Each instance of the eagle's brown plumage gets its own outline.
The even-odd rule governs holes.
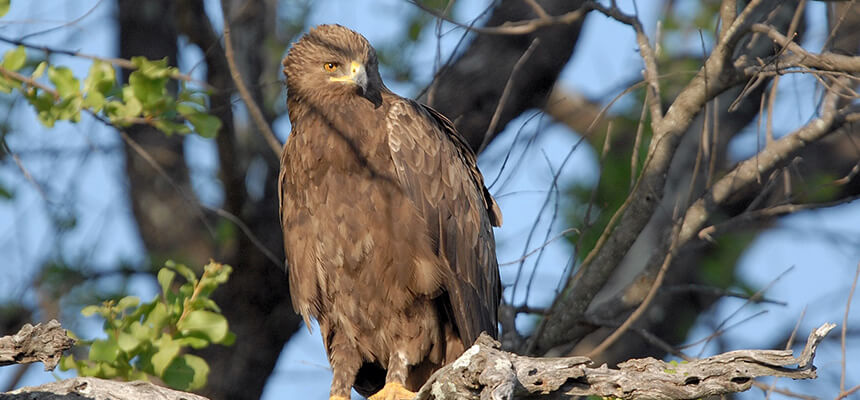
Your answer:
[[[484,331],[496,336],[500,286],[492,227],[501,225],[501,212],[485,187],[473,153],[448,119],[429,107],[395,95],[385,87],[379,75],[375,52],[364,37],[339,25],[323,25],[313,29],[294,44],[284,62],[287,85],[287,101],[292,130],[282,152],[279,182],[280,206],[293,306],[307,320],[317,318],[333,372],[331,396],[348,398],[352,385],[364,396],[376,392],[387,383],[399,383],[414,392],[432,372],[461,354]]]

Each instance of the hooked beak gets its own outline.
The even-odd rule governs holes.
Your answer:
[[[349,67],[349,71],[347,74],[340,76],[335,76],[330,78],[331,81],[344,82],[351,82],[358,86],[362,95],[367,91],[368,79],[364,65],[355,61],[352,61]]]
[[[351,83],[356,85],[357,87],[358,94],[372,103],[376,109],[378,107],[382,104],[382,99],[380,91],[378,87],[370,87],[370,84],[367,71],[364,65],[353,60],[350,64],[348,72],[340,76],[335,76],[328,78],[332,81]]]

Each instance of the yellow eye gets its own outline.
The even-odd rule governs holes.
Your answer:
[[[329,63],[325,63],[324,66],[325,71],[329,72],[333,72],[337,70],[339,65],[337,63],[327,62]]]

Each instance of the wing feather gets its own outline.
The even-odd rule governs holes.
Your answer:
[[[497,313],[501,290],[492,227],[501,225],[501,214],[495,201],[484,186],[483,179],[477,167],[475,155],[447,118],[430,108],[406,99],[398,99],[390,107],[386,121],[389,147],[399,183],[426,223],[427,234],[442,262],[444,287],[447,292],[454,318],[461,337],[468,344],[472,343],[482,331],[497,335]]]

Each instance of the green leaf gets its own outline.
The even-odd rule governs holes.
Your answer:
[[[165,304],[158,302],[149,314],[144,321],[144,325],[149,327],[159,332],[166,324],[169,318],[169,314],[167,308]]]
[[[48,63],[44,61],[41,61],[34,70],[31,76],[34,79],[40,78],[44,73],[48,65]]]
[[[153,336],[156,331],[152,328],[135,321],[129,327],[129,333],[135,337],[138,341],[151,340],[154,338]]]
[[[191,306],[195,309],[208,309],[220,313],[221,311],[219,306],[212,299],[202,296],[195,299],[191,302]]]
[[[76,368],[76,362],[74,358],[74,355],[71,354],[67,356],[62,356],[59,365],[61,371],[65,371]]]
[[[92,361],[99,361],[112,362],[117,359],[120,350],[116,341],[112,339],[95,340],[90,347],[89,358]]]
[[[191,129],[184,124],[162,119],[154,121],[155,127],[166,134],[170,135],[174,133],[185,134],[191,133]]]
[[[176,340],[183,346],[191,346],[192,348],[199,349],[203,348],[209,345],[210,341],[204,338],[197,337],[193,336],[186,336],[188,337],[183,337]]]
[[[13,80],[0,76],[0,92],[7,93],[11,93],[13,89],[19,88],[21,86],[20,82]]]
[[[166,369],[179,353],[180,349],[180,344],[176,341],[166,335],[162,335],[157,344],[158,346],[158,351],[152,356],[151,360],[156,376],[163,377]]]
[[[0,199],[12,199],[14,196],[13,192],[12,192],[2,185],[0,185]]]
[[[26,51],[24,47],[19,45],[19,46],[12,50],[7,51],[4,55],[2,63],[3,68],[8,69],[6,70],[16,71],[20,69],[25,65],[26,61]],[[1,3],[0,7],[2,7]]]
[[[52,111],[54,104],[54,96],[48,93],[39,91],[33,94],[28,94],[27,98],[36,110],[37,112],[37,116],[42,124],[49,128],[54,126],[54,124],[57,118]]]
[[[54,84],[59,95],[63,99],[68,99],[68,98],[80,95],[80,83],[77,78],[74,77],[72,70],[66,67],[58,67],[48,66],[48,76],[50,81]]]
[[[10,6],[10,1],[12,0],[0,0],[0,17],[4,16],[9,10]]]
[[[222,125],[221,121],[216,117],[205,113],[198,110],[193,106],[186,104],[179,104],[177,107],[177,111],[190,122],[194,129],[194,131],[203,137],[210,138],[215,136]]]
[[[175,270],[185,278],[187,282],[191,283],[192,285],[196,285],[198,281],[195,273],[188,267],[183,264],[178,264],[173,262],[169,262],[164,265]]]
[[[97,92],[106,95],[113,89],[116,79],[116,74],[114,68],[110,63],[96,59],[91,66],[87,77],[84,82],[84,89],[86,93]]]
[[[95,314],[99,311],[101,307],[96,305],[90,305],[85,307],[81,310],[81,314],[86,317],[89,317]]]
[[[169,67],[167,56],[159,60],[150,60],[142,56],[136,56],[131,59],[132,63],[138,67],[137,72],[146,77],[152,79],[167,78],[174,72],[175,68]]]
[[[218,285],[223,284],[227,282],[232,271],[232,266],[215,262],[211,262],[205,266],[204,270],[211,279]]]
[[[220,344],[226,346],[231,346],[235,343],[236,337],[236,335],[232,332],[228,332],[224,339],[218,344]]]
[[[187,391],[198,389],[205,386],[209,371],[209,367],[203,359],[197,356],[189,354],[184,354],[175,359],[164,372],[163,377],[164,382],[169,386],[175,389]]]
[[[126,296],[119,300],[115,308],[120,311],[139,305],[140,301],[139,297],[133,296]]]
[[[176,274],[174,271],[168,268],[161,268],[158,273],[157,280],[164,296],[166,298]]]
[[[137,349],[142,342],[139,338],[134,335],[130,333],[124,332],[119,332],[117,339],[117,344],[120,349],[126,353],[130,353]]]
[[[228,330],[228,324],[226,318],[219,314],[213,312],[201,310],[197,310],[189,313],[186,318],[179,322],[177,326],[183,333],[192,332],[196,332],[204,334],[212,342],[217,343],[221,341],[226,337]]]

